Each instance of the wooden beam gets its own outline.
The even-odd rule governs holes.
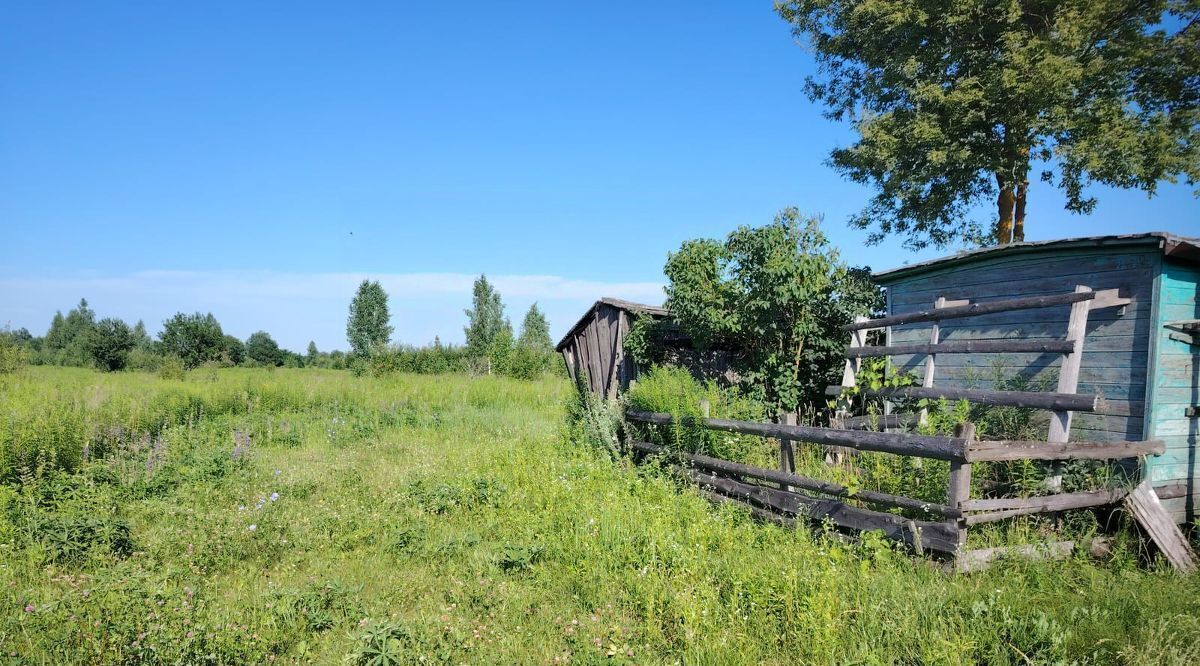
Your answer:
[[[866,450],[947,460],[965,461],[965,440],[947,437],[918,435],[903,433],[883,433],[794,425],[785,425],[711,418],[705,419],[682,417],[678,422],[688,425],[700,425],[711,429],[781,439],[787,439]],[[625,413],[628,420],[661,425],[674,425],[677,421],[676,416],[666,413],[655,413],[630,410]]]
[[[972,340],[936,343],[919,343],[885,346],[847,346],[846,356],[852,358],[880,356],[951,354],[996,353],[1063,353],[1071,351],[1074,347],[1073,342],[1066,340],[1012,339],[1014,340]]]
[[[1138,523],[1148,534],[1174,568],[1182,573],[1190,573],[1197,570],[1196,557],[1187,540],[1174,521],[1163,507],[1148,480],[1144,480],[1125,497],[1125,504]]]
[[[855,430],[873,430],[877,428],[883,430],[897,428],[916,424],[920,416],[912,414],[885,414],[883,415],[868,415],[843,418],[841,423],[843,428]]]
[[[1073,553],[1075,546],[1075,541],[1061,541],[1042,544],[1032,544],[1017,546],[988,548],[966,551],[955,558],[954,565],[955,572],[967,573],[984,569],[997,560],[1008,558],[1016,558],[1034,560],[1056,560],[1065,559]]]
[[[981,404],[1056,410],[1068,409],[1076,411],[1096,411],[1100,396],[1092,394],[1084,394],[1044,392],[1003,391],[930,387],[903,387],[873,390],[862,390],[862,394],[870,396],[909,398],[921,398],[957,400],[961,399]],[[839,395],[843,392],[841,386],[829,386],[826,394]]]
[[[877,328],[906,324],[975,316],[1022,309],[1030,309],[1069,304],[1096,298],[1096,292],[1063,294],[1048,296],[1037,296],[986,302],[940,309],[936,308],[852,323],[842,328],[847,331]]]
[[[990,461],[1038,460],[1103,459],[1116,459],[1133,458],[1145,455],[1159,455],[1165,452],[1165,443],[1161,440],[1122,442],[1056,442],[998,440],[994,441],[979,441],[969,444],[967,458],[971,462]]]
[[[772,488],[742,483],[732,479],[717,477],[684,468],[676,468],[676,472],[702,485],[711,487],[730,497],[751,502],[760,507],[807,519],[813,522],[829,521],[840,528],[861,531],[879,530],[886,536],[923,548],[945,553],[954,553],[958,548],[957,531],[952,524],[940,522],[916,521],[899,516],[850,506],[839,500],[814,498],[800,493],[791,493]],[[919,535],[919,539],[914,539],[914,534]]]
[[[948,506],[870,490],[852,490],[842,485],[789,473],[781,472],[707,456],[677,452],[647,442],[633,442],[629,445],[639,452],[662,456],[716,472],[760,479],[780,484],[784,486],[800,488],[829,495],[923,512],[946,517],[960,517],[962,512]]]

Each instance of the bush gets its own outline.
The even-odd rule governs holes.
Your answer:
[[[761,421],[767,420],[768,410],[761,402],[745,396],[736,387],[722,388],[712,381],[702,384],[685,369],[671,366],[658,366],[640,377],[625,395],[626,407],[634,410],[669,413],[678,418],[687,417],[699,418],[703,416],[701,402],[708,401],[710,417]],[[647,426],[643,424],[631,424],[632,431],[643,439],[679,450],[710,455],[730,460],[746,460],[760,457],[766,445],[764,438],[714,431],[698,426],[689,426],[680,423],[672,426]]]
[[[0,374],[10,374],[25,366],[29,361],[27,352],[23,346],[17,344],[6,334],[0,334]]]
[[[225,337],[220,325],[211,313],[205,315],[197,312],[191,315],[178,313],[163,323],[163,330],[160,334],[160,346],[163,353],[180,358],[187,370],[196,367],[207,361],[219,360],[226,348]]]
[[[108,371],[114,371],[122,369],[126,366],[129,354],[133,350],[136,341],[131,328],[122,320],[115,318],[106,318],[99,322],[87,332],[85,340],[86,347],[95,365],[100,369]]]

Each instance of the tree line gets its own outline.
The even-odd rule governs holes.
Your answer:
[[[393,345],[387,295],[378,281],[363,280],[350,303],[346,337],[351,351],[320,351],[311,340],[304,355],[282,348],[267,331],[257,331],[244,340],[226,333],[213,313],[178,313],[163,322],[162,331],[153,339],[140,319],[132,326],[115,316],[99,319],[85,298],[65,314],[56,311],[45,336],[34,336],[27,328],[0,331],[0,370],[24,364],[90,367],[105,371],[134,370],[191,369],[202,366],[318,367],[381,374],[398,371],[432,374],[450,372],[496,373],[521,378],[534,378],[552,369],[554,354],[547,320],[535,302],[527,312],[516,338],[498,292],[482,274],[474,283],[472,308],[467,309],[466,345],[445,345],[438,339],[426,346]]]
[[[501,296],[483,274],[474,281],[471,308],[464,310],[468,322],[464,330],[466,345],[445,345],[438,338],[429,346],[392,345],[387,293],[377,281],[363,280],[351,302],[347,325],[347,340],[351,349],[348,364],[357,372],[370,372],[377,375],[400,371],[430,374],[441,372],[470,372],[478,374],[500,374],[527,379],[542,375],[554,367],[554,352],[547,319],[535,302],[526,313],[518,335],[514,336],[512,323],[506,316]]]
[[[141,319],[132,326],[117,317],[98,318],[86,299],[82,300],[65,315],[57,311],[45,336],[34,336],[25,328],[2,332],[5,343],[23,351],[27,361],[34,364],[91,367],[106,371],[115,371],[124,369],[157,370],[164,365],[178,364],[183,369],[191,369],[206,364],[225,366],[247,365],[301,367],[307,365],[333,366],[337,353],[321,355],[311,342],[306,356],[281,348],[269,333],[259,330],[244,340],[225,333],[213,313],[178,313],[165,321],[157,338],[152,338]]]

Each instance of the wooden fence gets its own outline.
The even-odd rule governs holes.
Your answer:
[[[844,531],[878,530],[917,549],[953,556],[963,569],[995,559],[998,550],[965,551],[968,526],[1023,516],[1137,501],[1133,512],[1176,566],[1185,569],[1192,565],[1191,552],[1169,552],[1174,533],[1161,540],[1154,534],[1179,529],[1155,507],[1158,497],[1171,497],[1178,488],[1150,489],[1147,483],[1132,489],[1110,489],[1022,498],[971,498],[972,463],[1023,460],[1059,461],[1075,459],[1116,460],[1164,453],[1163,441],[1088,442],[1067,440],[1072,411],[1096,411],[1099,397],[1075,393],[1088,310],[1127,304],[1115,291],[1095,292],[1082,285],[1073,293],[972,304],[939,299],[931,310],[857,321],[846,328],[851,335],[842,386],[830,387],[830,395],[847,395],[855,385],[861,358],[919,353],[927,355],[923,386],[852,391],[867,396],[965,400],[982,405],[1033,408],[1052,412],[1047,440],[1027,441],[979,441],[973,423],[959,423],[952,436],[931,436],[905,432],[879,432],[863,429],[872,420],[840,413],[836,428],[709,418],[678,418],[670,414],[627,410],[627,421],[653,425],[682,425],[778,439],[781,469],[773,470],[705,456],[674,451],[643,441],[628,442],[638,454],[662,457],[675,472],[699,484],[713,501],[738,501],[749,505],[758,516],[785,523],[801,519],[830,522]],[[845,449],[947,461],[951,467],[944,502],[929,502],[910,497],[849,487],[796,474],[790,453],[792,442],[808,442]],[[1064,355],[1057,389],[1053,392],[1034,392],[938,388],[933,383],[937,354],[1028,352],[1056,352]],[[1014,310],[1071,305],[1071,315],[1064,340],[938,341],[938,321]],[[865,346],[866,331],[915,322],[932,322],[930,344]],[[891,428],[919,423],[927,417],[922,414],[884,414],[881,423]],[[1047,488],[1058,489],[1052,478]]]

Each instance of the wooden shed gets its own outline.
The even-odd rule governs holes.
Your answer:
[[[600,299],[581,317],[556,346],[556,351],[562,354],[571,379],[582,382],[593,394],[610,398],[615,397],[618,391],[628,387],[631,380],[636,379],[639,369],[635,361],[624,354],[624,340],[637,316],[644,315],[660,319],[667,317],[667,311],[660,307],[641,304],[606,297]]]
[[[1101,396],[1095,413],[1077,413],[1067,421],[1071,441],[1164,440],[1166,453],[1147,458],[1143,472],[1155,486],[1183,486],[1177,496],[1162,502],[1178,523],[1197,518],[1198,433],[1200,422],[1200,240],[1157,232],[1135,235],[1092,237],[1021,243],[966,252],[878,273],[874,276],[886,288],[888,315],[1022,297],[1049,296],[1088,290],[1110,294],[1104,306],[1097,297],[1090,313],[1083,307],[1082,353],[1078,355],[1077,391]],[[1030,382],[1026,390],[1056,390],[1052,382],[1069,373],[1059,372],[1070,355],[1059,350],[1012,353],[996,357],[938,354],[936,368],[938,387],[1012,389],[1022,381]],[[1079,303],[996,313],[946,321],[933,328],[933,342],[1021,339],[1062,341]],[[931,343],[930,326],[908,323],[887,329],[888,345]],[[894,356],[897,366],[921,376],[929,363],[927,355]]]

